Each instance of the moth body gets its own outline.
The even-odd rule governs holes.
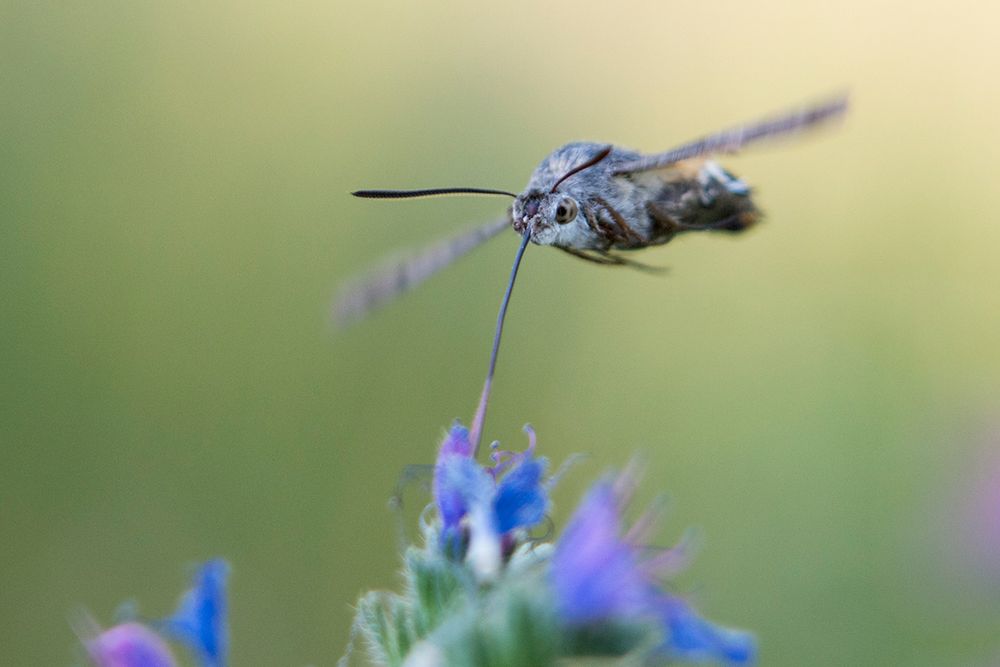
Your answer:
[[[669,242],[678,232],[705,230],[742,231],[760,218],[748,187],[712,160],[685,160],[657,170],[616,174],[616,170],[641,158],[638,152],[614,146],[608,155],[592,166],[559,182],[575,166],[595,159],[607,146],[589,141],[566,144],[547,156],[533,173],[526,188],[514,201],[510,211],[511,224],[518,234],[530,230],[532,243],[580,251],[632,250]]]

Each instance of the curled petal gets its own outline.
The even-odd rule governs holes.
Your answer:
[[[528,424],[524,424],[523,430],[527,436],[529,443],[527,449],[522,452],[503,450],[499,450],[499,442],[492,443],[490,458],[494,464],[489,470],[495,479],[499,478],[509,469],[520,464],[525,460],[533,457],[537,443],[537,437],[533,428]]]

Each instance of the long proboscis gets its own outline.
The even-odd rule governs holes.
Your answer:
[[[848,107],[848,95],[840,95],[819,104],[772,116],[757,122],[728,129],[660,153],[643,157],[617,166],[613,173],[618,175],[667,167],[683,160],[719,153],[732,153],[758,140],[796,133],[842,116]]]
[[[487,373],[480,399],[471,427],[469,439],[474,448],[474,458],[478,455],[493,379],[495,373],[500,345],[506,314],[521,261],[531,237],[530,229],[524,233],[515,257],[506,289],[502,299],[498,315]]]
[[[333,308],[333,323],[340,329],[364,318],[375,309],[420,284],[474,249],[496,236],[509,226],[509,219],[505,216],[446,239],[439,241],[408,256],[390,258],[369,273],[348,283],[342,288]]]

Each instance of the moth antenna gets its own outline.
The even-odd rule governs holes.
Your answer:
[[[509,219],[505,216],[435,243],[407,257],[388,259],[373,271],[348,283],[342,288],[333,308],[333,323],[339,330],[362,319],[383,304],[412,289],[482,244],[496,236],[510,225]]]
[[[499,195],[517,198],[516,194],[507,191],[494,189],[463,187],[422,189],[414,190],[359,190],[351,193],[354,197],[377,199],[394,199],[417,198],[450,195]]]
[[[503,326],[512,291],[521,261],[531,236],[531,230],[527,229],[524,234],[515,257],[508,284],[500,306],[488,370],[481,396],[470,430],[470,441],[473,445],[474,449],[473,457],[477,457],[489,398],[499,350]]]
[[[560,178],[557,181],[550,190],[550,194],[555,193],[558,187],[568,178],[584,170],[597,164],[609,156],[613,149],[612,145],[608,145],[592,158],[574,167]]]

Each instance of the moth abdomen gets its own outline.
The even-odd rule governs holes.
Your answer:
[[[647,210],[660,233],[661,243],[684,231],[714,231],[741,232],[753,225],[761,219],[760,211],[753,202],[750,187],[711,160],[693,168],[689,165],[679,168],[664,181],[662,186],[647,204]]]

